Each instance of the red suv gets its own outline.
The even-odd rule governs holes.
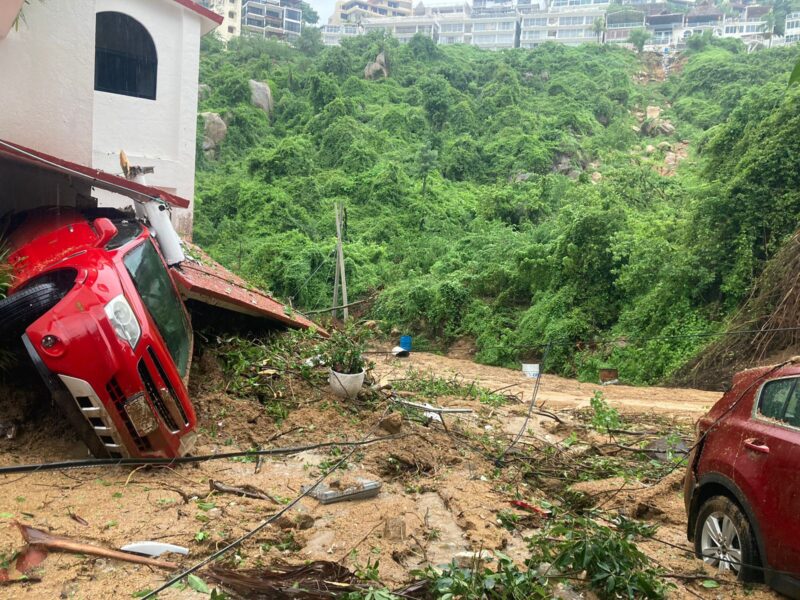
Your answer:
[[[147,227],[140,222],[121,213],[108,213],[111,218],[64,209],[48,209],[15,216],[7,246],[13,279],[8,297],[0,302],[0,337],[7,340],[20,338],[55,399],[94,455],[102,457],[171,457],[187,453],[193,446],[196,417],[185,385],[192,353],[193,338],[189,317],[156,242]]]
[[[694,543],[697,556],[721,572],[730,572],[742,581],[763,580],[775,589],[793,598],[800,598],[800,366],[792,362],[775,367],[765,367],[743,371],[734,377],[732,387],[697,425],[698,443],[689,458],[684,488],[685,503],[688,516],[687,535]]]

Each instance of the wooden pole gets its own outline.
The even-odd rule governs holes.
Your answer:
[[[339,285],[339,263],[338,259],[339,251],[338,237],[339,225],[339,205],[337,201],[335,205],[336,224],[337,234],[337,242],[335,262],[335,277],[333,293],[332,313],[332,317],[336,318],[338,307]]]
[[[343,320],[347,321],[349,315],[347,306],[348,302],[347,288],[345,267],[342,243],[342,231],[343,205],[337,202],[336,224],[337,232],[337,259],[342,292],[343,316]]]

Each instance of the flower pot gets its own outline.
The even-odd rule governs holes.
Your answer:
[[[335,371],[331,370],[329,376],[329,384],[333,393],[339,397],[352,399],[356,397],[362,386],[364,381],[366,372],[363,370],[358,373],[352,374],[339,373]]]
[[[0,4],[0,41],[7,36],[24,4],[24,0],[3,0]]]

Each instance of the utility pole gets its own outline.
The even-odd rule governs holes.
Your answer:
[[[342,237],[343,205],[341,202],[337,202],[335,207],[336,213],[337,254],[333,301],[333,307],[337,307],[339,286],[341,281],[343,312],[343,320],[347,322],[348,316],[348,301],[346,276],[342,243]],[[334,318],[337,312],[334,311]]]

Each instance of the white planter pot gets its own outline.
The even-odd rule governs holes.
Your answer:
[[[0,40],[6,37],[24,4],[24,0],[3,0],[0,3]]]
[[[352,399],[356,397],[362,386],[365,378],[365,372],[363,369],[360,373],[350,374],[339,373],[331,370],[329,374],[329,384],[333,393],[339,397]]]

